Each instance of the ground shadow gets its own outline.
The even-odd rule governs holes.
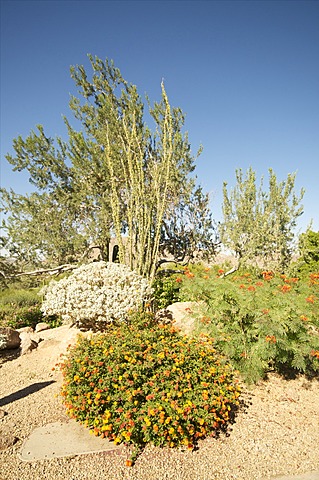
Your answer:
[[[55,382],[54,380],[50,380],[52,381],[48,381],[35,383],[26,387],[0,399],[0,407],[6,405],[15,401],[21,399],[42,389],[46,387]]]
[[[20,356],[20,348],[14,348],[16,349],[1,350],[0,355],[0,367],[5,362],[14,360]]]

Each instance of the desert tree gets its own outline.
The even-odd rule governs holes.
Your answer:
[[[223,220],[220,226],[221,242],[237,256],[239,266],[250,265],[257,265],[283,271],[289,264],[293,252],[292,248],[295,234],[294,230],[297,224],[296,220],[304,212],[301,203],[304,193],[303,188],[298,196],[295,192],[295,185],[296,173],[288,174],[286,180],[279,182],[273,170],[269,168],[269,184],[266,190],[264,186],[264,181],[263,177],[258,187],[256,183],[256,173],[250,167],[245,176],[240,168],[236,170],[236,186],[228,192],[226,181],[223,186]]]
[[[161,100],[151,105],[148,99],[144,102],[134,85],[128,83],[111,61],[89,56],[93,72],[90,78],[83,66],[71,66],[71,75],[78,89],[78,96],[71,96],[70,109],[80,128],[75,129],[69,119],[64,118],[67,131],[67,140],[47,136],[41,124],[25,140],[20,136],[12,142],[15,154],[5,156],[15,171],[26,170],[35,189],[34,193],[23,195],[2,189],[2,209],[6,214],[3,223],[7,240],[7,250],[35,264],[44,261],[51,264],[68,261],[78,261],[90,245],[99,245],[104,259],[108,259],[108,247],[111,236],[117,236],[120,262],[125,263],[142,275],[153,278],[163,254],[179,252],[177,248],[170,248],[169,241],[186,245],[185,237],[193,229],[193,240],[187,244],[187,255],[191,258],[191,249],[212,251],[215,230],[208,207],[207,197],[197,185],[193,173],[197,156],[192,154],[187,134],[183,132],[185,117],[180,108],[174,108],[170,105],[164,85],[161,83]],[[153,123],[153,130],[146,125],[144,112],[146,103]],[[179,228],[177,237],[173,235],[172,226]],[[195,210],[199,227],[198,234],[194,220]]]

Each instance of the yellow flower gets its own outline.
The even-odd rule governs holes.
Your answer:
[[[148,427],[149,425],[150,427],[151,423],[150,420],[147,416],[145,418],[144,416],[144,421]]]

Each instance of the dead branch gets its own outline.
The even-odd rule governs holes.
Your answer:
[[[78,267],[78,265],[74,265],[66,264],[64,265],[60,265],[60,266],[48,269],[41,269],[32,271],[22,272],[17,273],[6,277],[4,278],[14,278],[26,275],[36,276],[37,275],[48,274],[52,275],[61,273],[67,271],[72,270]]]

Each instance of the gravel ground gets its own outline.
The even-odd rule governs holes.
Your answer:
[[[16,444],[0,452],[0,480],[42,480],[46,479],[81,480],[123,479],[132,480],[217,480],[240,479],[244,480],[269,479],[277,475],[293,475],[319,469],[319,379],[309,380],[302,376],[292,380],[285,380],[272,373],[268,379],[244,393],[245,407],[239,413],[228,434],[222,434],[217,438],[209,438],[200,442],[198,450],[193,452],[147,446],[132,468],[125,467],[125,461],[129,456],[129,450],[125,447],[117,451],[23,463],[18,457],[24,439],[37,427],[53,422],[67,420],[58,394],[61,384],[61,374],[57,371],[51,371],[60,353],[75,337],[76,331],[62,328],[46,333],[46,339],[38,349],[27,355],[15,358],[14,353],[0,362],[0,413],[5,412],[0,420],[0,440],[11,434],[17,438]]]

